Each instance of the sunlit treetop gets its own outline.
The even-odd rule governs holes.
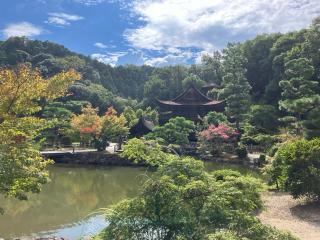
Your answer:
[[[70,70],[66,72],[62,72],[50,78],[46,79],[43,78],[38,70],[35,70],[26,65],[19,65],[17,68],[13,69],[4,68],[0,69],[0,117],[5,118],[6,116],[23,115],[29,115],[38,112],[40,109],[39,101],[43,99],[52,100],[67,93],[68,86],[75,81],[81,78],[80,74],[74,70]]]

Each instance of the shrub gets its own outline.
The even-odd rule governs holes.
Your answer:
[[[277,229],[270,226],[264,225],[257,220],[251,217],[248,221],[246,228],[241,227],[240,229],[235,229],[218,231],[215,233],[207,236],[206,240],[299,240],[293,236],[289,233]]]
[[[206,239],[209,240],[238,240],[239,238],[235,232],[231,231],[227,230],[229,231],[219,231],[213,234],[208,235]]]
[[[243,211],[250,212],[254,210],[258,209],[262,207],[262,201],[259,193],[263,190],[264,186],[261,180],[250,176],[243,176],[240,172],[233,170],[226,169],[224,170],[219,170],[212,172],[212,176],[216,179],[217,185],[214,186],[219,192],[220,188],[224,193],[230,196],[225,196],[228,200],[231,205],[236,206]],[[233,193],[227,192],[232,189]]]
[[[239,215],[239,218],[237,222],[232,228],[232,230],[236,233],[238,237],[237,239],[246,240],[299,240],[293,236],[289,233],[284,231],[278,230],[276,228],[266,225],[262,224],[258,219],[251,216]],[[220,240],[224,240],[223,238]]]
[[[221,124],[217,126],[213,125],[209,125],[209,127],[200,132],[199,135],[200,151],[208,151],[213,155],[219,155],[222,149],[223,144],[233,142],[235,141],[237,136],[238,136],[238,132],[236,131],[232,128],[224,124]]]
[[[277,137],[279,136],[275,136],[264,134],[259,134],[253,135],[255,134],[244,133],[246,134],[242,135],[241,140],[242,143],[248,145],[252,144],[253,145],[259,145],[263,146],[267,149],[271,148],[276,143],[280,141],[281,140]]]
[[[174,117],[176,118],[171,118],[167,123],[162,126],[156,126],[151,133],[147,134],[145,138],[150,139],[156,140],[161,142],[165,145],[171,145],[169,144],[177,145],[181,147],[189,144],[189,135],[195,130],[195,126],[193,122],[184,118],[185,117]]]
[[[217,170],[213,171],[211,175],[215,178],[215,180],[219,181],[223,181],[226,179],[224,178],[231,177],[240,177],[241,175],[241,173],[240,172],[228,169],[220,169],[222,170]]]
[[[277,136],[275,136],[264,134],[259,134],[254,137],[254,138],[257,143],[265,146],[271,146],[280,140],[279,139]]]
[[[277,152],[268,172],[271,178],[272,183],[276,183],[278,187],[290,192],[294,198],[302,197],[304,196],[316,199],[320,197],[320,139],[315,139],[310,141],[304,140],[297,140],[289,142],[281,146]]]
[[[213,239],[228,240],[241,239],[256,240],[261,239],[265,240],[270,239],[278,240],[282,239],[291,240],[295,238],[285,238],[275,237],[262,229],[263,225],[252,215],[252,211],[261,207],[260,193],[262,186],[260,181],[252,177],[243,176],[238,172],[225,170],[214,172],[211,176],[204,171],[203,162],[189,158],[176,158],[169,162],[165,162],[158,170],[143,186],[141,194],[130,200],[124,200],[106,211],[106,216],[109,224],[103,232],[99,235],[99,239],[157,239],[161,240],[170,239]],[[222,176],[221,180],[216,180],[217,176]],[[256,232],[259,237],[254,237]]]
[[[259,167],[264,166],[266,163],[266,155],[264,154],[260,154],[259,158],[257,163]]]
[[[213,125],[218,126],[220,124],[228,124],[228,122],[227,118],[223,113],[211,111],[205,116],[203,120],[204,120],[204,124],[207,128],[209,125]]]
[[[267,152],[270,157],[274,157],[279,148],[279,145],[277,144],[275,145],[273,145]]]
[[[247,157],[248,152],[247,151],[246,147],[244,145],[240,144],[236,149],[236,151],[235,149],[237,156],[238,154],[238,157],[242,159]]]
[[[121,154],[122,157],[126,158],[136,164],[145,164],[149,166],[156,167],[162,165],[165,161],[169,161],[168,160],[171,155],[162,151],[161,147],[157,142],[153,141],[146,141],[141,139],[133,138],[128,141],[126,145],[124,145],[123,150]]]

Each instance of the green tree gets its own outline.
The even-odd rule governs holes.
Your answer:
[[[174,117],[176,118],[171,118],[167,123],[162,126],[158,126],[154,127],[153,131],[147,135],[148,140],[149,139],[153,139],[158,140],[164,144],[167,145],[177,146],[179,148],[189,144],[189,140],[188,138],[190,134],[191,133],[195,130],[195,126],[193,122],[184,118],[185,117]]]
[[[72,70],[55,75],[48,79],[44,79],[37,70],[32,69],[26,65],[20,65],[16,69],[0,68],[0,194],[21,199],[27,199],[27,192],[39,192],[42,184],[47,181],[48,175],[45,169],[50,162],[42,157],[39,151],[39,143],[35,139],[40,136],[41,131],[48,127],[46,121],[33,115],[41,110],[40,100],[44,101],[52,100],[63,95],[67,92],[67,87],[73,82],[80,79],[80,75],[76,72]]]
[[[319,53],[320,39],[320,17],[318,17],[313,20],[312,24],[305,34],[305,40],[302,44],[301,48],[301,52],[300,54],[304,57],[310,59],[315,70],[314,78],[318,80],[319,82],[320,78],[320,57],[318,51]]]
[[[239,45],[235,45],[229,44],[227,48],[224,51],[224,66],[224,74],[222,84],[223,89],[220,94],[226,101],[226,114],[230,117],[234,119],[235,123],[237,129],[240,129],[240,123],[244,121],[247,113],[249,109],[250,101],[250,97],[249,92],[251,88],[249,84],[245,75],[246,71],[245,65],[247,60],[243,56],[242,51]]]
[[[290,60],[297,57],[289,56],[292,49],[301,44],[304,40],[304,30],[303,30],[299,32],[290,32],[277,37],[270,50],[270,58],[272,62],[272,78],[269,82],[265,89],[265,93],[263,99],[265,101],[269,104],[276,105],[281,97],[281,89],[278,82],[284,79],[285,71],[285,63]]]
[[[197,87],[197,88],[201,88],[205,83],[201,78],[193,74],[188,75],[185,79],[184,78],[182,82],[183,88],[186,88],[190,86],[191,84]]]
[[[320,106],[319,108],[320,103],[318,99],[317,101],[319,102],[315,104],[317,106],[308,113],[305,120],[303,122],[304,133],[304,137],[307,139],[311,139],[315,138],[320,137]]]
[[[123,153],[122,151],[121,156],[131,161],[136,164],[145,164],[149,166],[156,167],[163,165],[165,161],[169,161],[170,160],[169,155],[162,150],[162,146],[160,145],[156,142],[151,140],[152,141],[147,141],[142,139],[134,138],[132,139],[131,139],[125,144],[123,148]]]
[[[159,115],[158,112],[150,107],[143,109],[140,108],[135,110],[135,109],[129,106],[128,106],[124,108],[123,114],[126,119],[128,127],[132,127],[133,126],[138,122],[140,118],[144,118],[149,120],[153,122],[154,124],[158,124]]]
[[[262,104],[260,105],[252,105],[250,108],[249,119],[249,123],[253,126],[254,126],[256,132],[268,134],[276,132],[279,125],[279,123],[278,119],[279,113],[275,106]]]
[[[247,68],[246,76],[250,85],[252,88],[251,93],[253,101],[257,102],[262,99],[262,98],[265,93],[266,87],[270,82],[273,78],[273,74],[272,63],[273,59],[271,55],[271,50],[273,45],[280,36],[280,34],[263,34],[258,36],[251,40],[245,41],[242,45],[244,57],[248,60],[246,64],[246,70]]]
[[[68,100],[83,101],[88,101],[93,107],[97,107],[103,112],[99,112],[102,114],[109,106],[114,105],[116,96],[111,92],[99,84],[94,84],[87,81],[82,81],[84,82],[78,82],[70,86],[69,90],[71,94],[67,97]]]
[[[222,59],[222,55],[219,51],[215,51],[212,55],[206,54],[202,56],[201,61],[201,77],[204,81],[209,82],[213,82],[219,85],[222,81],[223,73]]]
[[[254,178],[241,176],[238,172],[231,171],[227,173],[221,172],[212,176],[204,171],[203,162],[187,157],[181,159],[177,158],[171,161],[166,161],[153,176],[146,181],[139,196],[130,200],[125,200],[106,210],[106,217],[109,224],[100,235],[100,239],[157,239],[161,240],[174,239],[216,239],[208,237],[216,235],[221,231],[230,231],[240,239],[256,240],[261,239],[266,240],[271,238],[277,240],[283,239],[290,240],[296,239],[287,234],[278,232],[261,224],[258,220],[251,215],[252,211],[261,207],[261,200],[259,192],[263,189],[261,182]]]
[[[144,96],[146,99],[148,104],[153,105],[155,104],[157,98],[161,98],[165,97],[166,93],[165,92],[165,82],[158,77],[156,76],[152,76],[151,79],[146,82],[144,86]]]
[[[304,58],[300,58],[289,61],[285,65],[285,71],[286,79],[280,81],[279,84],[282,90],[282,100],[279,101],[279,107],[289,113],[291,118],[285,118],[284,120],[290,119],[296,131],[297,136],[302,134],[302,121],[307,112],[311,110],[314,106],[315,102],[318,97],[315,91],[319,87],[319,83],[317,81],[313,81],[312,77],[314,73],[314,69],[309,60]]]
[[[214,125],[216,126],[222,123],[228,123],[227,117],[222,113],[218,112],[210,111],[204,118],[204,126],[207,127],[210,125]]]
[[[70,130],[71,126],[70,125],[70,120],[72,116],[73,113],[69,110],[64,107],[63,108],[63,104],[54,102],[45,105],[42,112],[42,117],[51,122],[51,126],[42,133],[42,136],[46,139],[46,143],[50,144],[52,146],[59,146],[62,141],[63,137],[65,137],[68,135],[66,133]]]
[[[290,192],[294,198],[304,197],[308,197],[316,199],[319,199],[320,195],[320,149],[320,139],[315,139],[310,141],[304,140],[299,140],[288,142],[281,146],[277,152],[274,160],[269,168],[268,172],[271,178],[272,183],[276,183],[278,187]]]
[[[118,115],[116,110],[112,107],[109,107],[105,114],[101,119],[102,119],[102,129],[98,142],[95,143],[99,145],[98,150],[105,150],[106,146],[107,146],[108,142],[116,142],[118,143],[120,148],[123,141],[128,134],[129,130],[127,126],[126,117],[122,114]]]

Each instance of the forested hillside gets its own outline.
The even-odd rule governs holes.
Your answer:
[[[69,91],[73,93],[62,101],[74,100],[89,101],[93,106],[105,109],[112,104],[121,111],[124,105],[135,105],[137,103],[123,99],[134,99],[146,105],[153,105],[154,97],[163,98],[171,98],[178,94],[184,86],[191,82],[201,86],[206,82],[222,83],[224,63],[223,55],[231,45],[219,52],[203,56],[202,64],[189,66],[173,66],[158,68],[147,66],[138,66],[130,65],[113,67],[102,63],[83,55],[72,52],[63,46],[46,41],[30,40],[25,38],[15,37],[0,43],[0,66],[14,66],[20,63],[27,63],[39,69],[44,77],[49,77],[59,72],[73,68],[82,74],[82,80],[72,85]],[[260,35],[255,38],[236,45],[244,61],[244,67],[246,77],[251,87],[251,99],[253,104],[268,104],[278,109],[278,103],[281,98],[281,90],[279,82],[285,78],[285,64],[291,60],[301,58],[306,58],[315,70],[311,78],[319,82],[320,61],[319,52],[320,41],[319,30],[319,20],[315,20],[310,28],[284,34],[268,34]],[[214,91],[208,94],[212,97],[218,97],[218,93]]]

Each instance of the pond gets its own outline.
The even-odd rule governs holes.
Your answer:
[[[49,169],[51,181],[44,186],[41,193],[31,195],[29,201],[20,201],[16,200],[0,199],[0,204],[5,210],[5,214],[0,216],[0,238],[17,238],[28,239],[34,237],[63,237],[69,239],[78,239],[85,236],[93,235],[101,231],[107,224],[101,212],[101,208],[107,207],[120,201],[123,199],[135,196],[146,178],[144,168],[115,167],[105,168],[82,167],[76,166],[58,165],[56,164]],[[229,168],[231,167],[227,165],[214,163],[205,163],[206,168],[210,171],[214,169]],[[246,170],[246,168],[239,168],[246,173],[252,173],[252,170]],[[238,166],[232,166],[231,168],[238,168]]]
[[[70,239],[77,239],[80,237],[97,233],[105,227],[106,223],[101,214],[93,214],[100,209],[116,203],[125,198],[132,197],[136,195],[144,179],[145,170],[141,168],[102,168],[80,167],[72,167],[55,165],[50,168],[50,175],[51,181],[43,187],[41,193],[31,195],[29,201],[7,200],[1,199],[0,204],[5,210],[5,214],[0,216],[0,238],[6,238],[39,236],[43,237],[54,236],[64,237]]]

